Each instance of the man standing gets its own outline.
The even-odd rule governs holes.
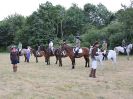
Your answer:
[[[96,71],[97,65],[97,61],[95,57],[99,55],[98,54],[97,51],[98,53],[99,43],[97,42],[95,42],[93,46],[91,54],[92,63],[91,66],[92,64],[91,68],[91,72],[89,76],[90,77],[96,78]]]

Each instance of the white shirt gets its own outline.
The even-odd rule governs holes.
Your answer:
[[[49,46],[51,49],[53,47],[53,43],[54,42],[50,41]]]

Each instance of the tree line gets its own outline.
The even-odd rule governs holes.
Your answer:
[[[74,37],[75,37],[77,33],[79,33],[81,37],[81,45],[84,46],[88,46],[92,44],[97,40],[101,42],[105,39],[108,43],[110,48],[113,48],[114,46],[121,45],[121,41],[124,39],[128,42],[133,42],[133,2],[128,6],[121,5],[124,7],[115,13],[110,12],[103,4],[94,5],[89,3],[84,5],[83,9],[79,8],[76,4],[72,4],[72,5],[69,9],[65,9],[63,6],[59,5],[53,6],[52,2],[47,2],[43,4],[40,4],[38,9],[35,11],[29,16],[25,17],[21,15],[17,14],[11,15],[4,19],[4,20],[0,21],[0,49],[5,48],[10,45],[13,44],[18,44],[18,42],[22,42],[23,46],[27,46],[29,45],[34,46],[38,43],[48,44],[48,39],[52,39],[57,46],[59,44],[61,40],[65,39],[70,43],[74,43]]]

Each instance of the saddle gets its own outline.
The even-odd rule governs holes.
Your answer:
[[[82,48],[76,49],[78,48],[73,48],[73,52],[76,53],[82,53],[83,52]]]
[[[48,49],[50,50],[50,54],[53,55],[54,55],[55,50],[54,48],[52,52],[52,49]]]

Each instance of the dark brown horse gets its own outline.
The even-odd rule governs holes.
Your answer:
[[[43,47],[45,46],[40,46],[39,50],[40,48],[40,51],[44,51],[45,53],[45,63],[46,61],[47,65],[50,65],[50,58],[51,56],[55,56],[56,58],[56,65],[59,60],[59,66],[62,66],[62,62],[61,55],[62,57],[61,49],[59,48],[54,49],[54,52],[50,51],[52,50],[48,48]]]
[[[75,58],[79,58],[84,57],[86,64],[85,62],[85,67],[89,67],[89,49],[84,47],[85,48],[80,48],[82,49],[82,53],[78,53],[78,56],[75,56],[75,54],[73,50],[74,48],[69,46],[66,44],[62,44],[62,47],[61,47],[63,51],[64,49],[71,60],[72,64],[72,69],[76,68],[75,67]]]
[[[43,51],[39,51],[39,53],[38,55],[36,50],[32,48],[31,51],[36,59],[36,63],[38,63],[38,57],[43,57],[44,56],[45,58],[45,52]]]

